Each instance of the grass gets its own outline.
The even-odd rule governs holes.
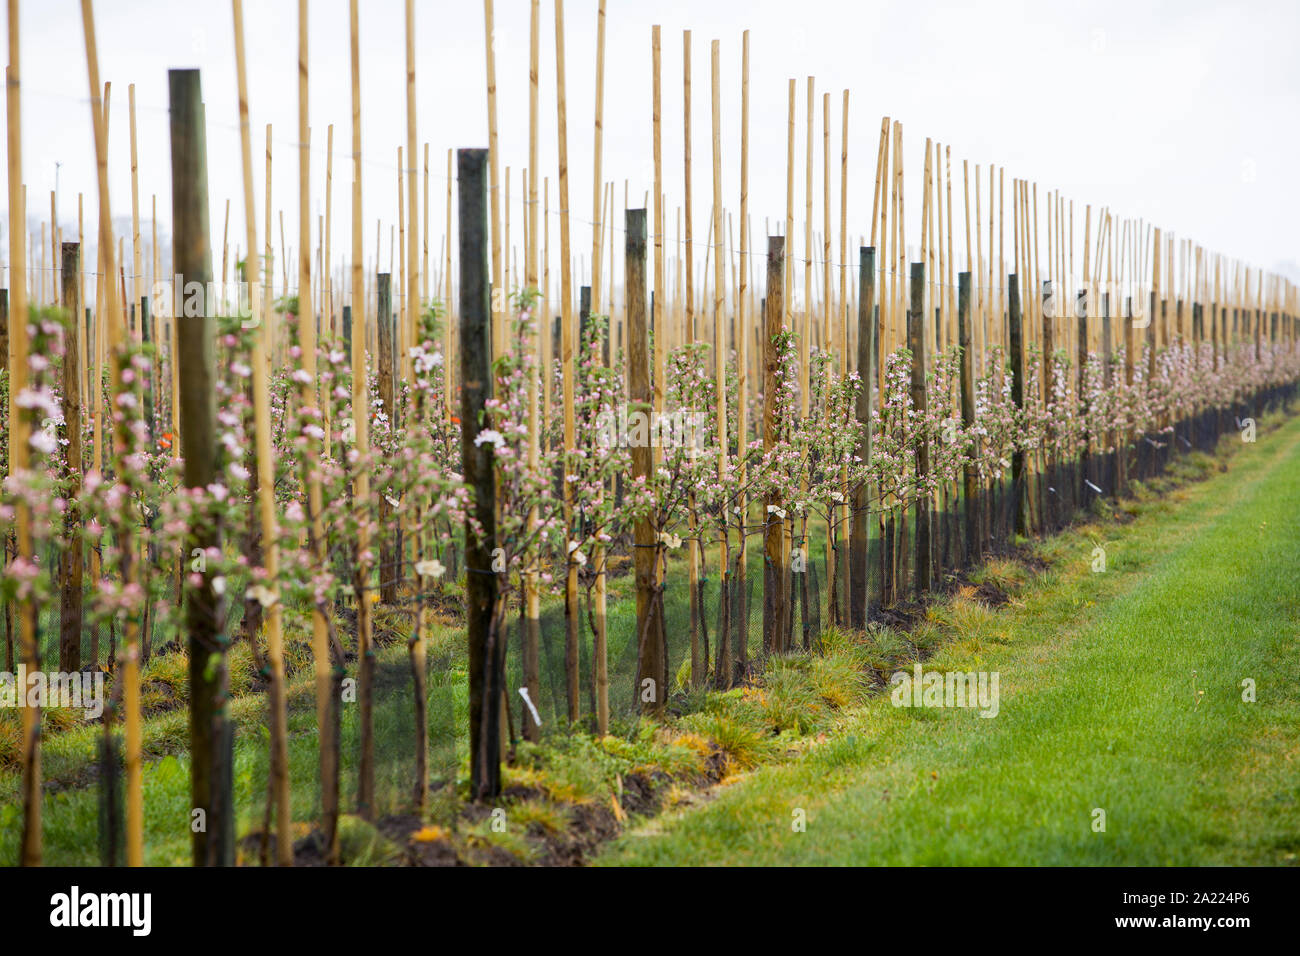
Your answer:
[[[605,864],[810,864],[1041,865],[1296,864],[1300,846],[1300,420],[1293,420],[1233,454],[1229,473],[1177,490],[1149,488],[1123,508],[1130,523],[1086,525],[1041,544],[1042,571],[995,561],[976,576],[1012,593],[1010,605],[992,614],[963,595],[932,611],[928,623],[946,633],[926,669],[999,672],[1002,707],[996,719],[981,719],[973,709],[895,708],[884,694],[839,713],[834,733],[793,760],[760,766],[702,806],[664,815],[628,831],[601,857]],[[1177,467],[1189,477],[1218,468],[1206,456],[1188,456]],[[1092,572],[1093,548],[1106,548],[1107,572]],[[904,654],[903,637],[888,635],[896,659]],[[1245,680],[1254,681],[1256,702],[1243,701]],[[1105,832],[1094,830],[1098,810],[1105,812]],[[807,829],[791,827],[803,810]]]

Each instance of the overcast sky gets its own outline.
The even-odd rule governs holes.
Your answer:
[[[851,243],[868,231],[880,120],[886,114],[904,124],[909,242],[919,234],[922,149],[927,135],[953,147],[954,207],[961,208],[960,160],[997,165],[1075,200],[1075,227],[1082,238],[1083,204],[1106,205],[1270,270],[1286,262],[1299,279],[1300,117],[1300,3],[1260,2],[906,2],[609,0],[607,23],[604,179],[616,181],[620,219],[625,178],[635,207],[651,184],[651,25],[663,27],[663,150],[670,240],[682,194],[682,29],[692,29],[695,234],[707,229],[711,197],[710,40],[721,40],[723,202],[733,212],[739,204],[741,32],[751,30],[750,208],[759,247],[765,218],[785,218],[787,79],[798,77],[796,205],[802,218],[806,76],[816,77],[815,229],[821,230],[821,93],[832,93],[833,216],[838,230],[841,95],[850,89],[849,190]],[[100,78],[111,81],[110,176],[114,220],[131,212],[127,84],[136,84],[142,218],[156,193],[161,232],[171,231],[166,70],[199,66],[207,110],[211,217],[218,271],[224,203],[231,199],[230,245],[244,245],[232,16],[227,0],[97,0]],[[60,220],[75,231],[77,193],[84,193],[87,231],[93,233],[97,215],[93,141],[80,5],[76,0],[22,2],[23,166],[31,213],[47,217],[58,162]],[[488,145],[482,4],[417,1],[418,141],[431,144],[431,258],[437,258],[444,223],[447,148]],[[274,124],[274,211],[284,210],[288,245],[297,246],[297,4],[292,0],[246,0],[257,217],[264,215],[264,124]],[[383,219],[384,261],[397,207],[397,149],[406,139],[402,0],[365,0],[361,5],[365,247],[372,256],[377,219]],[[326,125],[334,123],[334,251],[346,252],[350,233],[350,95],[347,0],[311,0],[312,229],[324,207]],[[589,256],[594,95],[596,0],[570,0],[565,4],[570,174],[575,253]],[[528,143],[528,0],[496,0],[496,40],[502,161],[516,171],[511,196],[517,210]],[[541,23],[541,161],[551,179],[551,210],[557,211],[554,0],[543,0]],[[518,211],[512,217],[512,244],[522,239]]]

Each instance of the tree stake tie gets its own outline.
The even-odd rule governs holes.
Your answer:
[[[517,691],[523,699],[536,725],[540,728],[542,724],[539,714],[529,695],[527,687],[521,686]]]

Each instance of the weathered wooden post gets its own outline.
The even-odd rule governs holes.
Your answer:
[[[863,463],[870,461],[872,450],[872,385],[875,381],[876,329],[875,313],[876,251],[874,247],[860,247],[857,355],[856,369],[863,385],[856,398],[855,414],[863,429],[856,453]],[[869,487],[860,483],[852,492],[852,523],[850,549],[850,626],[856,629],[866,628],[868,609],[868,558],[870,531],[869,513],[871,497]]]
[[[378,390],[384,413],[388,418],[391,430],[397,429],[394,377],[394,327],[390,273],[378,273],[377,278],[377,314]],[[389,527],[392,509],[387,495],[381,495],[379,505],[379,553],[380,601],[390,606],[397,604],[397,583],[400,576],[399,559],[394,540],[395,532]]]
[[[592,554],[592,564],[596,574],[593,593],[588,598],[593,623],[592,668],[592,708],[595,714],[597,731],[601,736],[608,732],[609,721],[606,576],[606,549],[597,541]],[[533,700],[540,699],[540,647],[539,599],[534,582],[525,618],[525,639],[523,643],[523,676]],[[592,316],[592,286],[581,286],[579,292],[579,353],[577,361],[580,367],[586,362],[586,344]],[[540,740],[540,729],[535,722],[525,719],[525,729],[530,740]],[[534,418],[540,418],[535,385],[532,403]],[[593,282],[599,279],[599,262],[594,259]],[[608,327],[604,344],[604,354],[608,352]],[[531,461],[536,466],[536,454]]]
[[[1124,302],[1124,339],[1125,343],[1124,380],[1126,388],[1132,388],[1134,378],[1136,337],[1134,320],[1132,296],[1126,296]],[[1128,489],[1128,467],[1129,445],[1134,436],[1127,426],[1119,433],[1116,448],[1116,498],[1126,494]]]
[[[1018,412],[1023,412],[1024,396],[1024,373],[1023,336],[1020,294],[1017,275],[1013,273],[1008,276],[1008,333],[1012,382],[1012,401]],[[1017,447],[1012,456],[1012,496],[1011,506],[1014,510],[1014,534],[1022,536],[1027,535],[1025,471],[1025,453]]]
[[[156,351],[149,358],[149,371],[142,386],[144,419],[151,448],[157,448],[155,416],[160,365]],[[151,654],[153,619],[153,598],[146,594],[140,628],[140,662],[142,666],[149,661]],[[140,319],[139,334],[141,344],[146,347],[156,342],[155,320],[152,314],[149,296],[142,296],[138,303],[138,314]],[[150,532],[150,541],[141,544],[140,560],[156,565],[159,559],[157,544]],[[149,513],[143,521],[151,533],[155,525],[155,515]]]
[[[466,592],[470,695],[471,792],[477,801],[500,794],[501,701],[505,684],[504,635],[498,632],[498,579],[492,567],[496,539],[494,449],[490,442],[476,443],[477,433],[485,420],[487,400],[493,395],[487,223],[486,149],[460,149],[457,156],[459,232],[459,293],[461,374],[462,467],[465,483],[473,492],[473,507],[466,519]]]
[[[1054,298],[1051,280],[1044,280],[1039,309],[1041,317],[1041,346],[1040,355],[1043,409],[1047,409],[1053,397],[1055,389],[1055,378],[1053,366],[1054,343]],[[1055,504],[1049,497],[1049,487],[1057,485],[1051,447],[1055,430],[1050,420],[1046,424],[1040,447],[1042,451],[1041,473],[1037,475],[1036,487],[1040,522],[1039,532],[1046,535],[1055,525]]]
[[[210,575],[203,575],[200,585],[190,587],[186,600],[191,708],[191,799],[193,811],[202,811],[206,828],[192,833],[192,852],[195,866],[228,866],[234,863],[231,775],[233,755],[232,726],[227,719],[228,680],[223,610]],[[206,289],[213,278],[209,243],[206,153],[199,70],[170,70],[169,75],[171,142],[174,271],[182,278],[182,289]],[[215,326],[206,294],[184,295],[185,308],[177,310],[178,363],[181,382],[180,420],[185,487],[204,488],[217,481]],[[220,528],[207,524],[190,530],[188,550],[221,548]]]
[[[1089,340],[1088,317],[1090,298],[1086,283],[1087,269],[1087,249],[1085,245],[1085,288],[1079,291],[1075,299],[1075,312],[1077,324],[1076,351],[1076,398],[1081,422],[1085,422],[1088,408],[1085,394],[1085,377],[1089,354],[1088,344]],[[1095,436],[1088,435],[1085,429],[1079,456],[1077,480],[1074,485],[1077,504],[1081,506],[1089,499],[1089,487],[1085,482],[1089,479],[1090,467],[1090,445]]]
[[[76,501],[80,492],[83,466],[81,375],[79,338],[80,294],[80,243],[63,243],[61,250],[62,276],[62,301],[70,320],[67,324],[63,373],[63,399],[70,486],[68,490],[69,509],[65,517],[66,527],[74,531],[60,559],[60,670],[69,673],[80,670],[83,615],[83,592],[84,549],[74,534],[80,521]]]
[[[763,444],[767,454],[778,444],[783,423],[777,418],[778,396],[781,390],[781,357],[777,347],[784,319],[784,236],[769,236],[768,241],[763,347],[764,375]],[[789,652],[791,643],[788,631],[788,602],[784,526],[785,497],[775,484],[766,497],[764,543],[765,547],[763,625],[764,647],[778,654]],[[746,633],[742,627],[742,640]]]
[[[7,375],[10,367],[9,354],[9,289],[0,289],[0,360]],[[15,671],[15,662],[13,602],[4,602],[5,662],[5,669],[11,673]],[[4,540],[0,540],[0,559],[7,563],[11,545],[10,538],[6,535]],[[10,399],[12,403],[12,390]]]
[[[657,560],[660,552],[654,525],[648,516],[637,521],[634,530],[638,651],[635,694],[643,712],[658,714],[663,712],[668,685],[667,648],[657,581]],[[628,387],[629,415],[638,412],[648,416],[653,408],[648,345],[646,286],[646,210],[629,208],[626,212],[625,281],[628,339]],[[651,440],[648,435],[646,441],[635,443],[631,449],[632,477],[649,480],[653,466]]]
[[[908,346],[912,354],[911,383],[911,396],[915,413],[923,420],[928,409],[925,379],[926,358],[925,349],[924,321],[925,264],[920,262],[910,264],[910,303],[907,315]],[[916,504],[915,549],[915,588],[918,599],[930,588],[932,565],[931,559],[930,510],[931,496],[927,490],[919,494]],[[929,445],[922,439],[915,451],[915,466],[918,484],[924,484],[929,472]]]
[[[0,288],[0,358],[3,362],[3,367],[7,374],[10,368],[9,353],[9,344],[10,340],[9,329],[9,292],[7,288]]]
[[[580,364],[584,360],[583,347],[587,338],[592,308],[591,303],[591,288],[588,284],[579,288],[579,325],[578,360]]]
[[[957,310],[958,342],[961,354],[960,385],[960,403],[963,425],[969,434],[975,423],[975,376],[971,343],[971,324],[970,305],[971,275],[969,271],[958,273],[958,291]],[[970,566],[980,558],[982,543],[979,538],[979,494],[976,466],[968,461],[963,472],[963,502],[965,546],[962,559]]]

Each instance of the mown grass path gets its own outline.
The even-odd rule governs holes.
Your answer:
[[[925,665],[927,669],[999,672],[1000,713],[986,720],[975,710],[896,708],[882,695],[846,718],[840,731],[793,763],[767,766],[723,789],[708,804],[649,822],[625,835],[600,861],[607,864],[1028,864],[1032,865],[1295,864],[1300,861],[1300,419],[1294,419],[1233,454],[1227,472],[1145,503],[1131,524],[1075,530],[1043,546],[1053,565],[983,626],[949,644]],[[1092,572],[1093,547],[1106,548],[1107,571]],[[1246,679],[1254,681],[1256,702],[1242,700]],[[1098,809],[1105,811],[1105,832],[1093,830]],[[802,833],[792,827],[800,809],[807,823]]]

